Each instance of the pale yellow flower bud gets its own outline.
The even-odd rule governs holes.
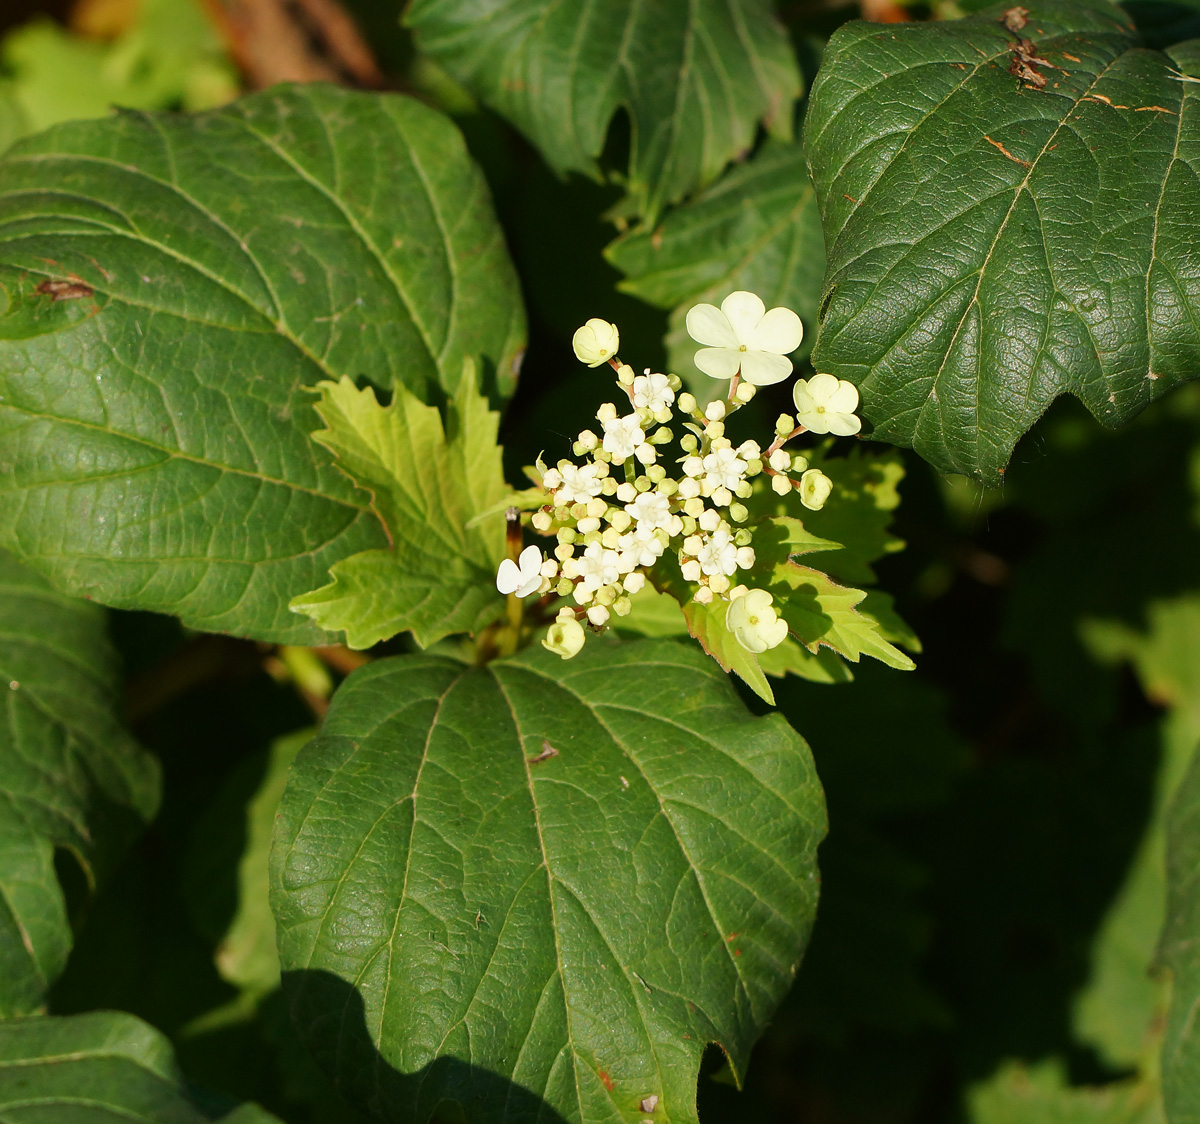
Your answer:
[[[817,469],[810,469],[803,474],[800,481],[800,496],[802,504],[810,510],[816,511],[822,508],[832,492],[833,484],[829,477]]]
[[[726,416],[726,406],[723,400],[717,399],[708,403],[704,412],[706,418],[710,421],[720,421]]]
[[[747,403],[751,401],[756,393],[756,385],[744,381],[739,384],[735,394],[736,399],[743,403]]]
[[[616,354],[619,346],[619,333],[615,325],[598,318],[591,318],[575,332],[572,341],[573,349],[579,361],[590,367],[596,367],[606,362]]]
[[[606,607],[599,605],[595,605],[587,610],[587,615],[588,619],[593,626],[602,627],[607,624],[610,615],[609,611]]]
[[[792,489],[792,484],[788,477],[777,475],[771,478],[772,489],[779,495],[784,496],[790,493]]]
[[[685,392],[677,398],[677,405],[682,412],[689,414],[694,414],[697,410],[698,404],[696,398],[691,393]]]
[[[539,511],[534,513],[531,519],[532,526],[537,530],[544,533],[550,530],[553,521],[551,515],[547,512]]]
[[[706,586],[703,586],[697,590],[694,596],[694,601],[700,604],[710,604],[713,600],[713,590]]]

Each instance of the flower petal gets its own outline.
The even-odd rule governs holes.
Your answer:
[[[534,573],[539,573],[542,561],[542,551],[535,545],[530,545],[521,552],[518,563],[523,579]]]
[[[859,404],[859,393],[857,387],[847,380],[839,380],[837,391],[831,396],[828,402],[828,407],[832,410],[849,414],[855,413]]]
[[[850,436],[858,433],[861,429],[861,420],[853,413],[837,412],[831,412],[824,415],[827,421],[829,433],[839,436]]]
[[[742,345],[752,346],[753,333],[763,318],[765,311],[764,302],[756,295],[746,291],[736,291],[725,298],[721,306],[721,311],[728,320],[737,341],[735,346]]]
[[[518,589],[522,582],[521,576],[517,566],[510,558],[504,558],[499,565],[496,578],[496,587],[499,592],[506,595],[513,593]]]
[[[780,382],[790,376],[793,368],[791,360],[783,356],[761,351],[748,351],[742,356],[741,369],[742,379],[756,386],[764,386]]]
[[[727,317],[712,304],[699,304],[689,310],[686,317],[686,327],[689,334],[696,342],[712,347],[727,347],[735,349],[740,345]]]
[[[828,406],[832,398],[837,392],[839,388],[839,381],[834,375],[823,373],[816,373],[808,381],[808,392],[815,404]]]
[[[793,399],[797,412],[802,415],[814,412],[816,404],[809,393],[807,380],[800,379],[793,385]]]
[[[798,348],[803,338],[803,325],[797,314],[791,310],[783,307],[777,307],[768,311],[754,330],[750,339],[746,341],[749,347],[782,355],[790,354]]]
[[[710,377],[721,379],[731,379],[745,359],[748,354],[724,348],[704,348],[696,353],[694,360],[696,367]]]
[[[515,592],[517,597],[521,598],[525,598],[539,589],[542,580],[540,574],[536,574],[531,577],[527,578]]]

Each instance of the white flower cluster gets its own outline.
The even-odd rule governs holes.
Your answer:
[[[766,473],[779,495],[797,490],[804,506],[817,511],[832,493],[830,479],[781,447],[801,432],[857,433],[857,392],[853,385],[824,374],[797,383],[794,394],[798,416],[780,416],[774,442],[764,451],[754,439],[735,445],[725,434],[726,417],[754,398],[755,386],[780,381],[792,368],[786,354],[798,346],[802,333],[799,319],[787,308],[768,311],[754,294],[734,293],[718,308],[702,304],[689,313],[687,326],[696,340],[711,345],[697,354],[697,364],[712,376],[732,379],[728,396],[701,409],[676,376],[646,371],[641,375],[615,357],[620,339],[615,326],[593,318],[574,335],[576,357],[591,367],[609,362],[628,401],[628,413],[607,402],[596,413],[600,432],[584,429],[572,448],[583,464],[564,458],[551,468],[538,461],[545,501],[530,517],[534,530],[558,540],[550,559],[534,546],[501,563],[496,588],[509,596],[552,595],[567,599],[542,643],[567,659],[577,653],[585,641],[584,620],[596,631],[632,611],[631,597],[646,585],[646,573],[670,553],[699,605],[728,600],[726,626],[747,650],[758,653],[781,643],[788,632],[767,591],[749,588],[738,579],[756,565],[745,501],[754,493],[754,478]],[[670,423],[683,423],[677,447],[683,454],[664,464],[661,449],[677,440]]]

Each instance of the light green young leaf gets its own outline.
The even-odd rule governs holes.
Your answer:
[[[490,389],[510,390],[524,329],[518,286],[482,179],[450,120],[411,99],[314,86],[280,87],[198,117],[135,114],[63,126],[19,143],[0,164],[0,473],[0,540],[68,591],[109,604],[175,613],[191,626],[295,643],[327,640],[309,621],[287,611],[288,600],[322,581],[333,562],[387,543],[366,499],[309,438],[316,425],[309,386],[351,374],[423,395],[432,387],[456,390],[466,356],[483,356]]]
[[[538,649],[477,669],[422,655],[378,661],[355,673],[336,695],[321,736],[300,753],[284,796],[273,854],[272,900],[294,1016],[316,1058],[352,1093],[390,1121],[423,1123],[441,1100],[457,1101],[472,1124],[531,1119],[582,1124],[653,1119],[669,1124],[696,1124],[696,1072],[706,1043],[719,1041],[740,1077],[752,1044],[789,987],[813,921],[817,893],[815,851],[825,827],[822,793],[805,744],[781,718],[748,716],[724,674],[693,645],[667,641],[596,642],[567,663]],[[653,1113],[639,1107],[647,1097],[659,1098]]]
[[[682,608],[690,633],[725,672],[733,671],[761,698],[771,706],[775,703],[773,692],[760,666],[758,656],[744,647],[726,625],[729,602],[718,598],[706,605],[690,599]]]
[[[988,1081],[975,1086],[969,1093],[970,1124],[1164,1124],[1162,1105],[1153,1082],[1132,1080],[1094,1087],[1072,1086],[1061,1063],[1052,1060],[1032,1068],[1011,1061]]]
[[[751,148],[760,121],[776,136],[790,137],[793,105],[802,88],[794,53],[769,0],[745,0],[733,6],[722,0],[693,0],[689,3],[647,3],[641,0],[414,0],[405,14],[420,47],[527,135],[555,169],[595,174],[612,118],[620,108],[629,113],[628,209],[652,224],[664,207],[716,178],[726,164]]]
[[[388,407],[380,406],[371,388],[357,389],[349,378],[320,384],[321,399],[317,409],[328,428],[313,435],[337,456],[339,466],[373,497],[372,503],[387,531],[393,547],[355,555],[331,567],[334,582],[292,600],[292,609],[310,615],[324,630],[344,632],[349,646],[362,649],[410,628],[423,648],[454,632],[475,632],[502,614],[504,602],[495,587],[496,569],[505,552],[504,520],[500,514],[477,521],[476,517],[497,507],[507,494],[497,436],[499,419],[477,389],[472,367],[461,379],[444,424],[438,408],[426,405],[400,385]]]
[[[57,594],[47,583],[0,551],[0,698],[4,713],[0,723],[0,1016],[29,1013],[43,1005],[47,989],[64,968],[73,941],[64,899],[55,871],[56,848],[69,853],[92,885],[109,869],[157,809],[159,777],[155,761],[135,744],[118,720],[117,659],[107,638],[105,615],[101,608]]]
[[[1002,4],[963,20],[891,25],[849,23],[831,38],[806,116],[805,143],[823,216],[829,262],[815,365],[859,385],[874,436],[913,448],[938,468],[998,482],[1017,441],[1061,393],[1076,394],[1103,423],[1116,426],[1200,370],[1200,249],[1194,236],[1200,142],[1200,85],[1200,40],[1159,52],[1144,49],[1125,10],[1099,0],[1061,0],[1029,7],[1029,36],[1044,86],[1012,77],[1019,37],[1001,24]]]
[[[670,211],[655,228],[633,231],[609,245],[605,256],[627,276],[618,287],[656,306],[672,310],[666,339],[668,367],[705,399],[721,391],[723,385],[696,369],[693,358],[699,346],[686,332],[685,314],[695,303],[719,304],[731,291],[746,290],[759,294],[768,307],[785,306],[798,313],[807,332],[795,359],[805,359],[813,345],[825,262],[820,217],[801,147],[797,144],[769,144],[749,161],[731,170],[699,196]]]
[[[760,667],[767,676],[782,678],[789,674],[793,674],[809,681],[826,684],[842,683],[852,681],[854,677],[851,671],[832,648],[820,647],[814,654],[790,636],[781,644],[756,656]]]
[[[1200,1027],[1195,1016],[1200,999],[1200,752],[1196,752],[1174,799],[1167,826],[1167,917],[1160,941],[1159,958],[1172,974],[1172,994],[1162,1058],[1163,1096],[1170,1124],[1197,1124],[1200,1120]]]
[[[188,1093],[167,1039],[143,1021],[122,1012],[97,1012],[66,1017],[34,1017],[0,1021],[0,1117],[7,1121],[50,1121],[74,1124],[108,1124],[115,1120],[137,1121],[141,1124],[205,1124],[218,1119],[224,1124],[281,1124],[277,1119],[254,1104],[244,1104],[222,1117],[201,1108]]]

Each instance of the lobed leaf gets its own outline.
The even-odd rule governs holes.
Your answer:
[[[351,648],[366,648],[410,628],[423,648],[454,632],[475,632],[502,614],[504,603],[495,586],[496,568],[505,554],[504,521],[497,509],[508,495],[497,437],[499,418],[476,388],[473,371],[463,375],[444,424],[438,411],[399,386],[389,407],[380,406],[372,389],[358,390],[349,379],[321,384],[318,411],[328,427],[313,436],[337,456],[339,466],[372,496],[372,505],[392,540],[391,550],[372,550],[338,562],[331,569],[334,582],[292,600],[292,609],[310,615],[324,629],[344,632]]]
[[[410,99],[311,86],[278,88],[192,118],[125,113],[109,120],[65,125],[17,144],[0,166],[0,540],[67,590],[113,605],[177,613],[191,626],[274,640],[318,642],[323,634],[287,610],[287,601],[322,580],[333,562],[386,543],[365,498],[308,438],[316,423],[308,389],[321,379],[361,374],[419,395],[456,389],[466,357],[482,355],[495,390],[511,389],[524,329],[518,287],[481,177],[448,119]]]
[[[135,1120],[142,1124],[204,1124],[219,1116],[202,1108],[189,1094],[167,1039],[141,1020],[121,1012],[97,1012],[66,1017],[47,1017],[0,1020],[0,1116],[14,1124],[37,1121],[60,1121],[75,1124],[108,1124],[115,1120]],[[277,1118],[249,1102],[219,1117],[226,1124],[279,1124]]]
[[[664,640],[590,643],[569,663],[539,650],[473,670],[443,659],[413,655],[375,662],[354,674],[337,694],[321,736],[300,753],[283,799],[273,859],[272,889],[283,967],[298,1028],[323,1066],[336,1074],[343,1088],[391,1120],[424,1122],[436,1104],[455,1100],[472,1122],[531,1120],[696,1122],[696,1074],[705,1043],[719,1041],[737,1075],[744,1073],[750,1047],[791,983],[813,919],[817,892],[815,851],[825,827],[822,796],[805,743],[777,716],[748,716],[722,673],[694,647]]]
[[[1197,84],[1186,76],[1200,73],[1200,41],[1158,52],[1143,49],[1125,12],[1101,0],[1062,0],[1029,7],[1028,24],[1015,33],[1003,25],[1000,5],[961,21],[902,25],[849,24],[833,35],[813,91],[804,138],[824,224],[829,263],[822,302],[820,341],[812,359],[818,368],[857,383],[876,437],[912,447],[939,469],[998,481],[1017,441],[1059,394],[1073,393],[1106,425],[1120,424],[1172,387],[1194,377],[1200,357],[1200,253],[1192,233],[1200,212],[1196,173],[1200,155]],[[1031,80],[1017,80],[1023,37],[1036,60]]]
[[[774,17],[772,0],[693,0],[686,4],[621,0],[414,0],[405,16],[421,47],[527,135],[554,169],[595,174],[613,116],[622,108],[629,116],[628,208],[651,224],[664,207],[716,178],[724,166],[750,149],[760,120],[776,136],[790,137],[793,104],[802,89],[799,71],[785,30]]]
[[[73,940],[65,900],[55,872],[56,849],[70,855],[93,886],[158,808],[159,775],[155,761],[136,745],[117,719],[117,660],[107,638],[104,610],[57,594],[48,584],[0,551],[0,690],[4,716],[0,726],[0,1016],[29,1013],[43,1005],[48,988],[64,968]]]

